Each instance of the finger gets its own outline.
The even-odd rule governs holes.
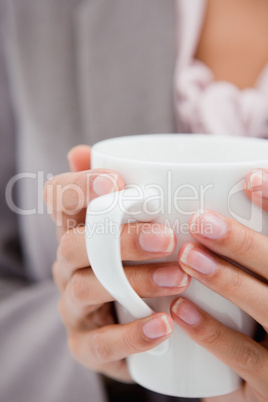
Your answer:
[[[161,225],[157,223],[132,223],[123,225],[121,235],[121,254],[122,260],[137,261],[163,257],[172,254],[176,247],[177,240],[174,232],[167,226]]]
[[[59,265],[57,261],[55,261],[52,266],[51,269],[52,275],[54,282],[55,283],[57,287],[60,292],[63,292],[65,287],[65,282],[62,276],[59,272],[58,265]]]
[[[183,270],[203,284],[207,287],[229,300],[246,312],[264,327],[268,330],[268,286],[262,282],[225,260],[217,256],[198,244],[188,243],[180,249],[179,256],[179,263]]]
[[[266,211],[268,211],[268,169],[256,169],[249,173],[246,177],[246,193],[251,200],[259,206]]]
[[[77,209],[86,208],[90,201],[98,196],[103,195],[115,190],[121,190],[124,186],[124,181],[116,172],[106,169],[95,169],[79,172],[69,172],[58,175],[47,181],[44,190],[44,197],[49,211],[62,211],[68,214],[75,214]]]
[[[80,213],[84,217],[85,209],[91,200],[99,196],[115,191],[123,189],[124,185],[124,181],[116,172],[106,169],[97,169],[88,171],[65,173],[54,177],[46,183],[44,191],[44,198],[47,205],[48,213],[53,216],[54,220],[58,226],[66,225],[66,215],[79,223],[81,218],[79,215]]]
[[[67,157],[71,171],[76,172],[90,169],[91,155],[91,147],[84,145],[79,145],[74,147],[68,152]],[[65,231],[77,226],[79,222],[84,222],[86,213],[84,208],[79,215],[74,219],[69,216],[70,215],[63,214],[63,219],[65,222],[63,226],[57,226],[57,236],[59,241],[65,232]]]
[[[241,265],[260,275],[267,280],[268,278],[267,260],[268,250],[268,238],[265,236],[250,229],[234,220],[223,216],[213,211],[208,210],[203,213],[197,212],[191,220],[190,230],[193,237],[208,248],[217,253],[232,260]]]
[[[205,348],[224,363],[235,370],[239,376],[250,383],[254,389],[257,389],[259,394],[268,397],[268,385],[267,381],[268,363],[268,351],[263,347],[245,335],[226,327],[218,321],[208,314],[200,309],[188,300],[181,298],[172,303],[171,308],[171,314],[176,324],[180,326],[190,338],[200,345]]]
[[[84,208],[76,214],[74,215],[69,215],[65,213],[55,213],[54,218],[53,218],[57,225],[57,232],[58,240],[60,241],[62,237],[66,232],[70,232],[74,229],[78,230],[79,232],[84,230],[85,221],[86,217],[86,208]]]
[[[142,297],[159,297],[176,295],[186,290],[190,283],[190,277],[182,271],[177,265],[170,263],[164,264],[148,264],[137,266],[129,266],[125,267],[125,272],[130,284],[137,293]],[[96,309],[96,307],[105,303],[113,300],[112,296],[105,290],[90,268],[85,268],[76,271],[66,286],[63,296],[63,301],[65,305],[66,319],[75,326],[82,327],[86,316]]]
[[[125,382],[129,383],[133,381],[130,375],[125,358],[117,361],[111,362],[104,364],[97,364],[94,360],[94,368],[91,361],[89,366],[82,358],[82,361],[78,355],[77,345],[80,341],[79,331],[69,331],[68,342],[69,348],[73,357],[77,360],[86,367],[92,369],[109,377],[116,380]],[[106,325],[111,325],[114,323],[103,324]],[[88,349],[86,353],[89,353]]]
[[[62,321],[68,330],[81,331],[86,331],[98,328],[109,325],[115,324],[116,320],[115,315],[112,308],[112,303],[107,303],[103,304],[95,305],[89,309],[85,315],[81,315],[81,310],[78,314],[74,312],[72,308],[67,307],[70,305],[68,300],[66,304],[66,299],[63,295],[60,299],[58,306],[58,310]]]
[[[74,147],[68,152],[67,157],[71,171],[76,172],[80,171],[89,170],[91,166],[91,147],[86,145],[79,145]]]
[[[120,324],[107,326],[88,332],[76,332],[69,340],[69,346],[73,357],[83,365],[94,370],[99,371],[109,363],[119,361],[130,355],[147,351],[155,347],[167,339],[171,334],[173,330],[173,322],[170,316],[164,313],[157,313],[147,318],[134,321],[125,325]]]
[[[159,224],[141,223],[133,223],[123,225],[121,233],[121,257],[123,261],[138,261],[147,260],[155,258],[165,257],[173,252],[176,246],[176,236],[168,227]],[[62,266],[70,266],[69,272],[70,276],[73,271],[79,268],[87,267],[89,263],[86,247],[85,236],[85,226],[81,225],[65,232],[66,233],[61,233],[60,243],[58,248],[57,259],[62,262]]]

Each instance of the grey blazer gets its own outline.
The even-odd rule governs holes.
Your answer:
[[[101,402],[105,400],[105,395],[98,375],[82,368],[69,357],[65,332],[57,313],[58,293],[52,281],[50,269],[55,257],[57,245],[54,226],[44,211],[41,188],[49,173],[56,174],[67,170],[66,153],[74,145],[80,143],[92,144],[104,138],[142,133],[175,132],[172,87],[175,56],[175,0],[0,0],[0,159],[1,175],[0,218],[0,349],[1,363],[0,386],[0,400],[4,402],[67,402],[84,401]],[[8,208],[5,196],[6,185],[13,174],[26,172],[30,174],[28,179],[20,179],[16,186],[16,207],[29,211],[27,215],[15,214]]]

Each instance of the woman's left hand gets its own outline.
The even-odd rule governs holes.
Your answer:
[[[196,213],[191,220],[191,234],[198,243],[188,243],[182,247],[179,253],[179,263],[184,271],[203,284],[235,304],[256,320],[266,330],[266,338],[262,343],[258,343],[247,336],[225,326],[188,300],[181,298],[174,301],[171,306],[171,313],[174,320],[193,340],[209,351],[227,365],[234,369],[243,380],[240,389],[233,394],[216,398],[209,398],[208,401],[253,402],[268,402],[268,258],[268,238],[240,224],[213,211],[206,211],[202,214]],[[264,209],[268,211],[268,171],[260,170],[260,175],[255,171],[246,178],[247,189],[246,193],[252,200]],[[218,255],[224,256],[244,267],[253,274],[248,273],[222,258]]]

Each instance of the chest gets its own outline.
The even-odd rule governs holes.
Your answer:
[[[240,88],[252,87],[255,83],[268,61],[268,0],[208,0],[206,12],[200,38],[196,50],[195,57],[203,62],[212,70],[216,81],[222,80],[231,82]]]

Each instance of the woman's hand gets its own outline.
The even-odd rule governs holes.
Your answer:
[[[173,329],[173,321],[169,315],[161,312],[147,318],[134,321],[126,325],[116,324],[112,308],[112,298],[101,285],[90,268],[85,246],[84,227],[86,208],[91,199],[109,192],[123,189],[124,185],[123,179],[115,172],[107,170],[90,170],[90,147],[81,146],[73,149],[69,154],[69,161],[73,172],[57,176],[47,183],[45,189],[45,198],[48,210],[51,214],[58,228],[59,240],[57,259],[53,266],[53,273],[54,279],[60,291],[59,311],[66,328],[70,350],[75,359],[86,367],[121,381],[131,381],[126,365],[125,359],[128,355],[145,351],[155,347],[169,337]],[[173,252],[176,246],[176,238],[173,232],[163,226],[136,223],[124,226],[121,236],[121,254],[123,260],[140,261],[167,256]],[[190,282],[189,277],[175,264],[143,264],[125,267],[126,274],[131,285],[141,297],[158,297],[178,294],[186,289]]]
[[[233,220],[220,215],[212,211],[206,211],[202,214],[195,214],[191,220],[191,234],[198,243],[188,243],[182,247],[179,253],[179,263],[184,271],[207,287],[218,293],[238,306],[252,317],[268,332],[268,238],[261,234],[249,229]],[[174,320],[193,340],[208,350],[223,362],[234,369],[244,381],[238,391],[233,394],[216,398],[208,398],[207,401],[236,402],[268,402],[268,335],[262,343],[257,343],[245,335],[226,327],[186,299],[181,298],[172,302],[171,313]],[[262,208],[268,211],[268,172],[261,175],[255,171],[246,177],[247,189],[247,195]],[[219,256],[223,256],[247,268],[248,273]]]

